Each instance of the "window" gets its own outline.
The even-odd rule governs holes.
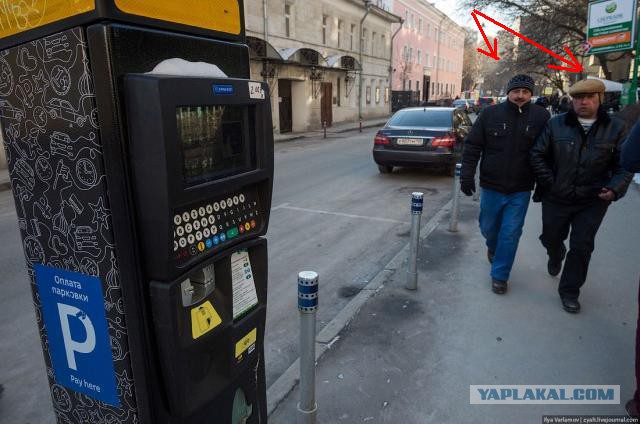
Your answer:
[[[380,86],[378,86],[376,87],[375,96],[375,101],[377,104],[380,103],[380,90],[381,90]]]
[[[431,23],[427,23],[427,37],[431,37]]]
[[[413,61],[413,48],[411,47],[409,47],[409,54],[408,61],[411,62]]]
[[[351,24],[350,31],[350,50],[354,50],[354,38],[356,24]]]
[[[409,11],[407,10],[405,10],[405,21],[407,28],[410,28],[409,13]]]
[[[362,33],[362,38],[361,42],[362,44],[362,48],[363,54],[365,51],[366,53],[368,41],[367,43],[368,36],[368,32],[366,28],[363,28]]]
[[[285,9],[284,13],[285,17],[285,31],[286,37],[290,37],[291,35],[291,28],[290,24],[291,12],[291,5],[287,4],[285,4]]]
[[[420,82],[418,81],[416,81],[416,90],[419,94],[420,90]]]
[[[326,44],[327,30],[327,26],[328,16],[324,15],[322,17],[322,44]]]
[[[423,22],[422,18],[419,18],[418,25],[418,32],[421,33],[423,32]]]
[[[406,44],[403,49],[403,59],[406,61],[408,61],[408,47]]]
[[[415,21],[415,17],[413,13],[411,15],[411,28],[414,29],[416,28]]]
[[[389,101],[389,87],[385,87],[385,103],[388,103]]]
[[[369,104],[371,103],[371,86],[367,86],[366,89],[366,103]]]
[[[393,116],[389,122],[389,126],[412,127],[449,127],[452,122],[452,113],[447,109],[436,109],[426,110],[422,108],[417,109],[404,109],[399,111]]]
[[[449,92],[449,86],[447,82],[445,85],[445,94],[448,94]]]
[[[410,79],[408,82],[408,91],[411,91],[412,89],[412,82]]]
[[[341,106],[341,81],[340,77],[338,77],[336,86],[337,88],[337,105],[338,107]]]
[[[381,55],[382,57],[386,57],[386,37],[383,33],[381,36],[381,45],[382,51]]]
[[[417,63],[420,64],[422,63],[421,55],[421,51],[419,48],[417,51]]]
[[[431,92],[435,94],[435,82],[432,82],[431,85]]]
[[[342,39],[344,22],[341,20],[338,21],[337,41],[337,47],[340,48],[342,43]]]
[[[376,32],[372,32],[371,52],[371,55],[375,55],[376,51],[376,38],[377,34]]]

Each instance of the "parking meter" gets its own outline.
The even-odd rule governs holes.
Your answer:
[[[265,423],[266,409],[263,347],[267,288],[267,234],[273,177],[273,141],[269,93],[266,84],[249,80],[248,48],[245,44],[242,2],[238,0],[169,2],[165,0],[52,0],[27,8],[17,0],[0,28],[0,117],[14,197],[56,417],[60,423]]]

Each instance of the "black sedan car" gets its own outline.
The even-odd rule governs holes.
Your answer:
[[[394,166],[429,168],[438,167],[445,169],[451,176],[455,171],[455,165],[460,159],[462,152],[463,141],[470,130],[472,124],[467,114],[458,108],[448,107],[420,107],[402,109],[395,113],[382,129],[378,131],[374,139],[373,158],[381,173],[391,173]]]

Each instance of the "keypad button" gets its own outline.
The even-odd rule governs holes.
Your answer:
[[[229,197],[226,201],[227,207],[231,207],[233,204],[233,200],[230,198]]]
[[[178,244],[178,242],[174,240],[174,251],[177,251],[179,247]]]
[[[239,197],[237,195],[235,196],[234,196],[232,200],[233,200],[233,204],[236,205],[238,205],[239,201]]]
[[[252,228],[251,227],[250,223],[246,222],[248,223],[244,223],[246,224],[244,225],[246,230],[248,231]]]
[[[176,228],[176,234],[180,237],[182,237],[184,235],[185,231],[183,227],[181,226],[180,226]],[[186,224],[189,225],[191,224]]]
[[[251,228],[255,228],[256,226],[256,222],[255,220],[251,220],[250,223]]]
[[[201,242],[198,243],[197,247],[200,252],[204,251],[205,249],[205,243],[201,241]]]
[[[179,243],[180,248],[181,247],[185,247],[187,244],[187,240],[184,238],[180,238],[178,243]]]
[[[193,229],[195,230],[199,230],[200,228],[200,221],[197,221],[197,220],[193,222]]]
[[[185,223],[190,221],[190,216],[188,212],[184,212],[182,215],[182,221],[185,222]]]
[[[191,233],[193,230],[192,224],[188,223],[185,226],[185,230],[187,233]]]
[[[210,232],[209,228],[205,228],[202,233],[205,238],[209,238],[211,234],[211,230]]]
[[[227,205],[225,201],[221,201],[220,203],[220,207],[222,210],[226,209]]]
[[[244,194],[241,194],[237,197],[239,197],[239,201],[242,203],[246,202],[245,201],[245,197]]]
[[[177,226],[181,224],[182,223],[182,219],[180,215],[178,214],[177,213],[174,217],[174,224]]]
[[[193,234],[189,234],[187,238],[187,240],[189,244],[193,244],[195,241],[195,236]]]
[[[207,214],[211,214],[213,212],[213,208],[211,204],[207,204],[206,207],[206,212]]]
[[[211,234],[213,235],[217,234],[218,230],[216,226],[212,226],[210,232],[211,230]]]
[[[200,223],[202,227],[204,227],[208,225],[208,221],[206,217],[202,217],[204,218],[201,218]]]
[[[218,202],[215,202],[213,205],[213,210],[217,212],[220,210],[220,206]]]
[[[198,218],[198,214],[197,210],[193,209],[191,212],[191,218],[195,220],[196,219]]]
[[[203,217],[204,216],[206,212],[205,207],[201,207],[198,209],[198,213],[200,217]]]
[[[212,225],[215,223],[215,218],[212,214],[208,219],[208,223]]]
[[[196,232],[195,237],[197,241],[203,240],[202,239],[202,233],[203,232],[200,231]]]

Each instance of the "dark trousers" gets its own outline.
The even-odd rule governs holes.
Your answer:
[[[594,239],[610,203],[599,199],[588,204],[568,205],[555,203],[544,200],[542,204],[542,210],[543,230],[540,239],[550,258],[559,258],[562,253],[562,247],[571,229],[569,248],[562,273],[558,290],[561,297],[571,299],[579,299],[580,289],[585,282],[591,255],[594,249]]]
[[[639,282],[639,293],[638,297],[639,313],[637,324],[636,333],[636,351],[635,366],[636,386],[636,390],[634,396],[635,402],[640,402],[640,280]]]

